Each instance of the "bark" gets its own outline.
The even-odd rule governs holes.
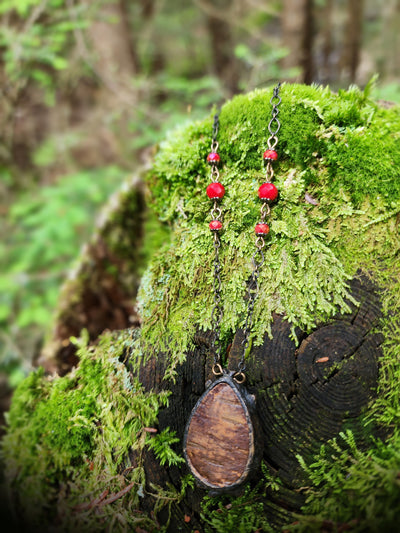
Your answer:
[[[383,78],[396,79],[400,70],[400,39],[398,30],[400,26],[400,0],[392,0],[385,3],[382,10],[382,26],[385,30],[382,34],[382,42],[383,54],[386,60],[383,63],[380,72]]]
[[[333,39],[333,0],[327,0],[323,10],[323,19],[322,42],[321,80],[324,83],[329,83],[332,78],[332,65]]]
[[[284,68],[301,67],[301,75],[295,80],[306,83],[311,83],[313,79],[313,44],[314,38],[313,15],[313,0],[284,0],[281,20],[282,30],[282,44],[289,50],[289,54],[282,60],[281,65]]]
[[[348,8],[346,32],[341,60],[341,64],[342,74],[346,79],[352,83],[356,81],[357,69],[359,64],[362,39],[362,24],[363,18],[364,0],[348,0]]]
[[[93,48],[96,57],[94,67],[97,75],[104,86],[105,90],[100,98],[110,104],[117,99],[124,102],[133,96],[131,88],[131,80],[135,73],[135,62],[132,55],[130,34],[126,22],[122,2],[120,3],[108,3],[103,5],[96,20],[89,29],[89,35]]]
[[[211,46],[212,50],[213,68],[215,75],[219,77],[226,90],[229,97],[239,92],[238,82],[240,78],[239,63],[233,52],[234,48],[234,41],[229,23],[218,17],[211,15],[207,15],[207,26],[210,36]]]
[[[141,68],[139,54],[138,56],[135,39],[129,24],[130,15],[129,8],[130,4],[128,0],[119,0],[119,6],[121,17],[121,23],[124,28],[124,34],[126,38],[126,46],[129,52],[130,58],[134,72],[139,72]]]
[[[246,370],[249,392],[256,396],[257,415],[262,427],[262,439],[263,457],[272,475],[278,475],[285,485],[277,501],[275,492],[268,493],[264,502],[266,514],[272,525],[278,528],[288,523],[291,513],[299,512],[304,502],[301,488],[308,483],[295,455],[309,456],[314,452],[318,452],[321,444],[334,437],[342,430],[350,427],[360,442],[367,443],[359,418],[362,411],[376,395],[376,391],[382,336],[375,328],[382,314],[378,290],[369,280],[364,278],[352,280],[351,293],[361,303],[360,307],[351,306],[351,312],[345,315],[337,315],[328,324],[322,324],[309,334],[298,331],[299,347],[290,337],[290,324],[279,316],[275,316],[272,331],[273,339],[266,337],[262,346],[253,348]],[[148,390],[171,389],[170,404],[159,416],[159,430],[170,426],[182,443],[185,424],[197,400],[206,387],[206,382],[212,378],[209,337],[205,334],[197,335],[196,346],[180,369],[175,383],[162,381],[167,357],[154,357],[141,369],[140,380]],[[152,455],[148,454],[145,461],[146,479],[149,487],[154,483],[165,486],[170,482],[178,488],[181,477],[185,472],[177,468],[163,469]],[[194,516],[200,511],[200,502],[204,492],[197,488],[189,496],[185,504],[176,510],[169,528],[171,532],[183,527],[190,532],[198,525],[192,521],[186,525],[182,518],[185,513]],[[243,332],[237,331],[229,355],[229,369],[235,369],[241,356]],[[151,498],[145,501],[150,512],[155,502]]]
[[[303,73],[303,77],[302,81],[307,84],[311,84],[313,80],[314,74],[313,46],[314,38],[313,2],[313,0],[307,0],[305,6],[303,39],[301,44],[302,52],[302,60],[301,64]]]

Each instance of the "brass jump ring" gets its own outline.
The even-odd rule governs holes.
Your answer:
[[[246,377],[244,373],[244,372],[237,372],[233,377],[233,378],[238,384],[242,384],[246,381]]]
[[[223,374],[223,370],[221,365],[218,363],[217,363],[213,365],[212,370],[213,374],[216,376],[221,376]]]

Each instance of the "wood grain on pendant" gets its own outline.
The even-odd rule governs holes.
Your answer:
[[[252,424],[247,409],[232,386],[227,383],[222,382],[217,384],[208,391],[199,402],[193,411],[186,435],[186,453],[189,464],[195,476],[207,486],[222,488],[226,488],[239,483],[248,473],[249,465],[254,454],[254,440]]]

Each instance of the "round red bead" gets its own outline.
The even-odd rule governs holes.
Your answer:
[[[268,224],[262,223],[260,223],[255,226],[255,233],[258,235],[265,235],[269,233],[269,228]]]
[[[274,184],[269,182],[267,182],[262,184],[259,188],[258,193],[260,199],[269,201],[273,201],[277,198],[278,194],[278,190]]]
[[[264,153],[263,157],[264,157],[265,160],[277,160],[278,158],[278,154],[275,150],[267,149]]]
[[[225,192],[225,188],[222,184],[218,182],[214,182],[214,183],[209,184],[206,190],[207,196],[211,199],[220,199],[224,196]]]
[[[218,220],[213,220],[209,223],[209,227],[211,231],[218,231],[222,229],[222,223]]]
[[[207,157],[207,161],[210,163],[219,163],[220,161],[220,157],[218,153],[212,152],[210,153],[209,153]]]

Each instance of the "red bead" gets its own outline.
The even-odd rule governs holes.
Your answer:
[[[264,153],[263,157],[264,157],[265,160],[276,160],[278,159],[278,155],[276,151],[275,150],[267,149]]]
[[[225,192],[225,188],[222,184],[218,182],[214,182],[214,183],[209,184],[206,190],[207,196],[211,199],[220,199],[224,196]]]
[[[208,154],[207,158],[207,162],[212,163],[219,163],[220,161],[220,157],[218,153],[212,152]]]
[[[261,223],[260,223],[255,226],[255,233],[258,235],[264,235],[268,234],[270,229],[268,225],[269,224]]]
[[[278,190],[274,184],[269,182],[265,183],[264,183],[259,187],[258,194],[260,199],[269,201],[273,201],[277,198],[278,194]]]
[[[213,220],[209,223],[209,227],[211,231],[218,231],[222,229],[222,223],[218,220]]]

